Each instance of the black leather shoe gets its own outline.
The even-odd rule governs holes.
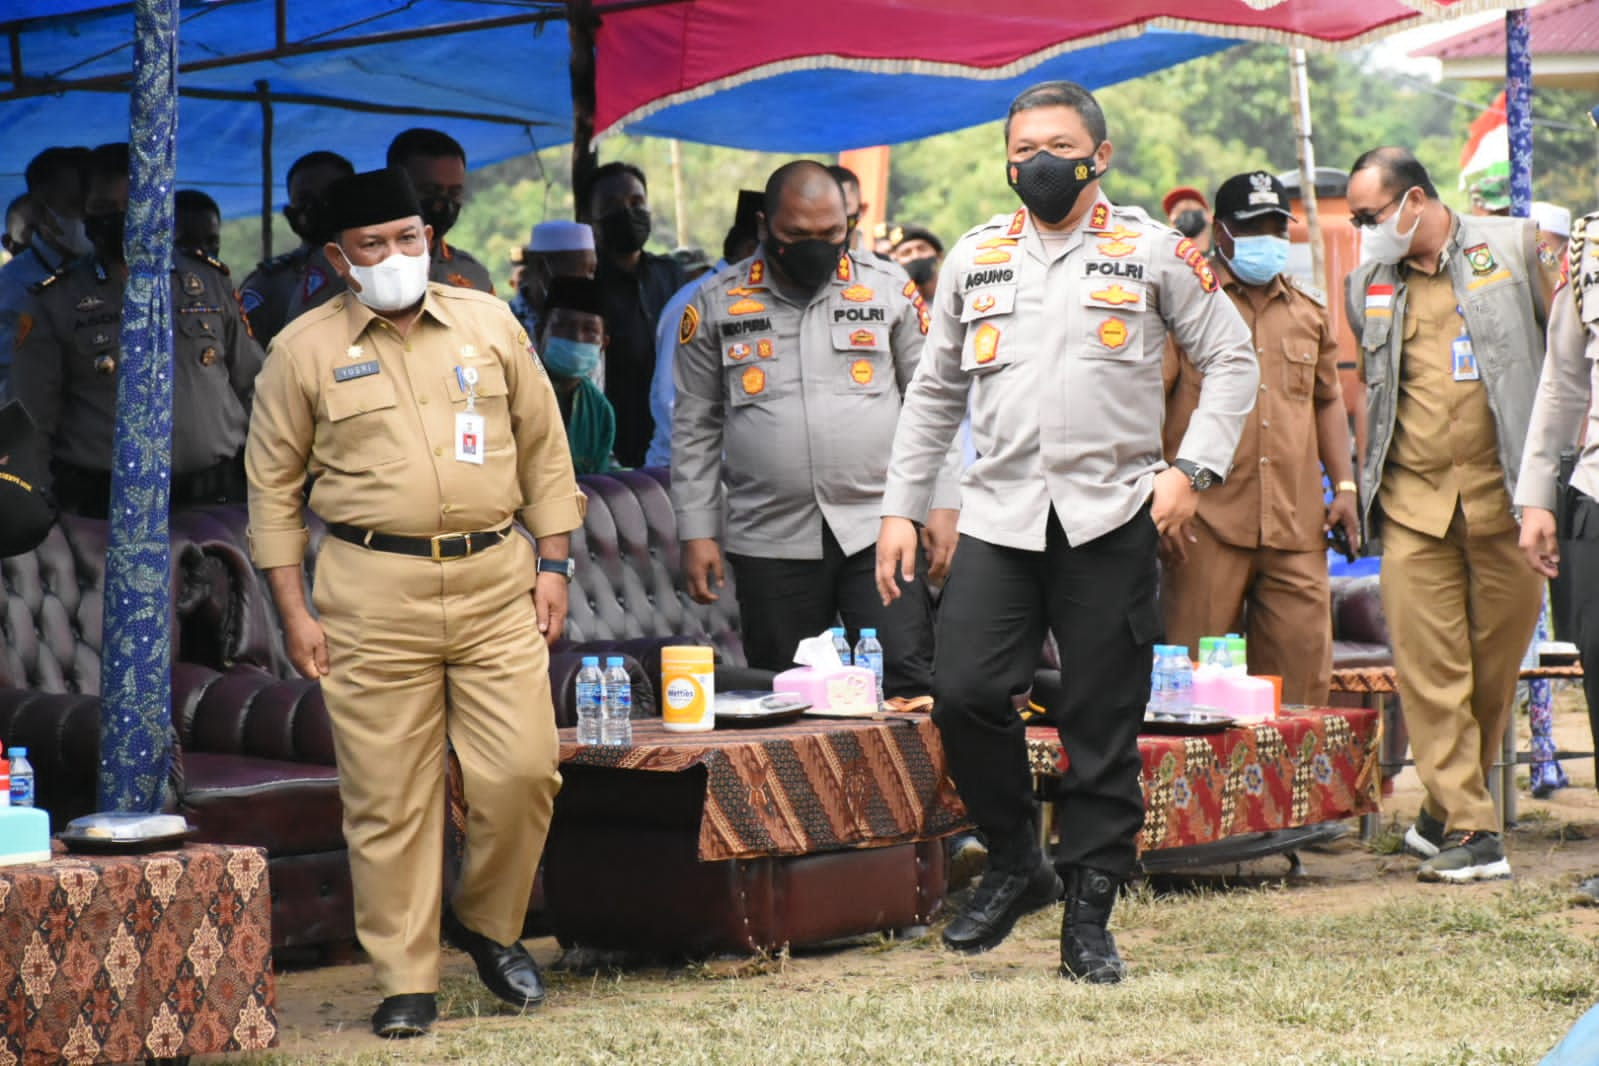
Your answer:
[[[990,868],[982,878],[971,899],[943,933],[943,942],[950,949],[967,954],[979,953],[995,947],[1005,939],[1020,918],[1059,901],[1063,890],[1062,882],[1052,866],[1040,856],[1030,865],[1021,869]]]
[[[491,992],[511,1006],[523,1009],[540,1005],[545,1000],[545,989],[536,963],[521,944],[501,945],[465,927],[452,911],[446,909],[443,920],[443,930],[446,941],[471,956],[481,979]]]
[[[1107,925],[1120,883],[1118,878],[1106,872],[1086,867],[1077,867],[1069,871],[1066,902],[1061,931],[1061,976],[1099,984],[1115,984],[1125,979],[1126,970]]]
[[[372,1017],[372,1029],[377,1036],[389,1039],[405,1039],[427,1034],[437,1018],[436,996],[431,993],[414,993],[391,996],[384,998]]]

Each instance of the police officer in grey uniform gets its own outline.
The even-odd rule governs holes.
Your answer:
[[[257,342],[265,348],[290,319],[289,311],[296,294],[305,284],[313,253],[318,253],[330,237],[318,216],[323,192],[335,181],[355,173],[353,165],[342,156],[330,151],[314,151],[299,158],[289,168],[286,184],[289,199],[282,213],[301,242],[295,249],[263,262],[245,280],[239,290],[240,304]],[[327,276],[337,276],[330,269]]]
[[[466,158],[463,147],[454,139],[440,131],[426,128],[414,128],[402,132],[393,139],[387,151],[387,166],[406,171],[417,193],[424,223],[432,228],[430,281],[494,293],[494,285],[488,269],[470,253],[446,243],[445,236],[457,220],[464,201]]]
[[[1007,177],[1025,207],[969,231],[948,254],[938,284],[925,356],[905,398],[884,496],[877,579],[885,599],[897,597],[945,455],[969,404],[977,459],[962,481],[959,549],[939,606],[934,714],[961,799],[990,842],[990,870],[943,938],[955,951],[978,952],[998,944],[1022,915],[1051,904],[1065,891],[1060,973],[1100,984],[1122,980],[1125,970],[1106,925],[1118,886],[1132,871],[1143,814],[1137,737],[1149,695],[1152,647],[1161,626],[1155,598],[1157,538],[1193,516],[1198,493],[1226,474],[1260,381],[1249,332],[1195,244],[1136,209],[1114,206],[1100,194],[1098,178],[1112,157],[1103,113],[1092,95],[1072,82],[1047,82],[1025,91],[1012,103],[1006,125]],[[1058,792],[1062,822],[1054,866],[1039,853],[1023,725],[1014,708],[1031,687],[1046,629],[1052,629],[1062,654],[1062,693],[1052,711],[1069,764]],[[1168,330],[1205,375],[1198,407],[1170,468],[1162,460],[1163,358]]]
[[[98,147],[92,156],[85,220],[96,254],[37,285],[33,293],[29,326],[14,362],[13,389],[51,445],[51,485],[62,510],[91,517],[106,518],[110,492],[125,272],[122,235],[128,188],[128,146],[117,144]],[[174,369],[171,507],[245,501],[242,457],[255,378],[264,357],[244,323],[224,266],[216,261],[175,250],[172,277]]]
[[[722,580],[721,538],[726,505],[726,550],[736,575],[742,633],[750,665],[775,671],[789,667],[797,642],[827,629],[841,616],[852,641],[862,626],[876,627],[884,648],[884,696],[901,701],[925,700],[931,690],[932,615],[925,582],[915,577],[899,603],[887,610],[875,590],[873,541],[881,508],[883,480],[902,397],[922,353],[926,310],[903,274],[885,263],[844,251],[847,227],[842,189],[824,166],[801,160],[775,170],[765,190],[764,243],[755,255],[715,273],[687,304],[677,329],[672,487],[688,591],[699,603],[714,600]],[[941,571],[953,547],[957,466],[947,462],[929,523],[930,550]]]

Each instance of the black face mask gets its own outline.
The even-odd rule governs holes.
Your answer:
[[[306,244],[312,246],[319,246],[332,239],[332,235],[324,230],[318,223],[318,204],[313,202],[302,206],[292,204],[286,205],[283,213],[292,231]]]
[[[844,244],[815,239],[784,242],[769,234],[765,241],[766,255],[788,279],[803,290],[813,292],[826,282],[836,268],[844,251]]]
[[[934,277],[938,260],[936,256],[924,256],[905,261],[902,266],[912,281],[919,286],[931,281]]]
[[[420,200],[419,205],[423,223],[433,229],[433,240],[441,240],[457,220],[461,209],[461,203],[447,197],[437,197]]]
[[[608,251],[625,255],[641,250],[650,236],[652,221],[648,207],[637,206],[615,210],[598,219],[598,229],[601,242]]]
[[[1059,223],[1069,215],[1083,190],[1099,175],[1093,156],[1072,159],[1060,157],[1047,151],[1039,151],[1026,161],[1007,163],[1007,181],[1031,213],[1048,224]]]
[[[117,261],[122,261],[124,253],[125,212],[108,212],[85,216],[84,221],[85,232],[102,258]]]
[[[1173,221],[1173,227],[1188,238],[1197,238],[1205,229],[1209,223],[1203,210],[1195,208],[1190,208],[1179,213]]]

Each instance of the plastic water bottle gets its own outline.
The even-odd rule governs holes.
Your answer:
[[[606,659],[603,694],[604,705],[601,726],[601,743],[610,746],[627,746],[632,744],[631,713],[632,706],[630,678],[621,656],[611,656]]]
[[[1225,638],[1212,638],[1212,650],[1209,658],[1205,660],[1205,664],[1224,669],[1228,668],[1233,664],[1229,648],[1229,641]]]
[[[1170,683],[1169,672],[1169,648],[1165,645],[1155,645],[1153,651],[1150,691],[1150,697],[1145,709],[1151,712],[1161,712],[1166,710]]]
[[[602,717],[605,700],[605,684],[597,656],[584,656],[581,661],[581,668],[576,680],[577,716],[577,736],[579,744],[594,745],[602,743]]]
[[[7,752],[11,764],[10,781],[10,805],[14,807],[35,807],[35,777],[33,768],[27,758],[27,749],[23,747],[12,747]]]
[[[875,682],[876,702],[880,705],[883,700],[883,682],[884,674],[883,649],[877,638],[875,628],[861,628],[860,638],[854,650],[853,664],[873,671]]]
[[[851,650],[847,640],[845,626],[835,626],[830,630],[835,650],[842,665],[847,666],[852,664]]]
[[[1187,712],[1192,708],[1194,680],[1193,663],[1189,658],[1185,647],[1175,646],[1170,648],[1168,671],[1166,709],[1176,712]]]
[[[1228,651],[1232,673],[1238,676],[1247,676],[1248,672],[1247,645],[1247,639],[1237,634],[1228,634],[1227,641]]]

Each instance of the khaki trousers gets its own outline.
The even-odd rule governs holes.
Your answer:
[[[1451,830],[1500,831],[1486,777],[1500,750],[1523,657],[1534,630],[1541,605],[1542,584],[1518,549],[1518,527],[1478,537],[1470,534],[1459,506],[1444,538],[1434,538],[1390,520],[1383,526],[1382,602],[1390,634],[1403,713],[1416,769],[1425,789],[1424,807]]]
[[[374,551],[327,537],[318,559],[314,597],[327,637],[330,671],[322,686],[333,729],[359,939],[371,957],[383,996],[437,991],[439,973],[446,737],[459,757],[469,811],[463,867],[453,907],[465,926],[503,945],[518,941],[560,780],[546,645],[538,631],[530,589],[536,560],[525,537],[515,534],[480,555],[443,562]]]
[[[1281,677],[1283,703],[1322,706],[1328,702],[1332,656],[1330,587],[1324,551],[1293,552],[1267,548],[1240,548],[1220,541],[1203,521],[1195,517],[1188,525],[1197,542],[1187,545],[1187,562],[1163,565],[1161,590],[1167,642],[1188,647],[1191,657],[1197,657],[1199,638],[1236,631],[1246,605],[1249,673]]]

